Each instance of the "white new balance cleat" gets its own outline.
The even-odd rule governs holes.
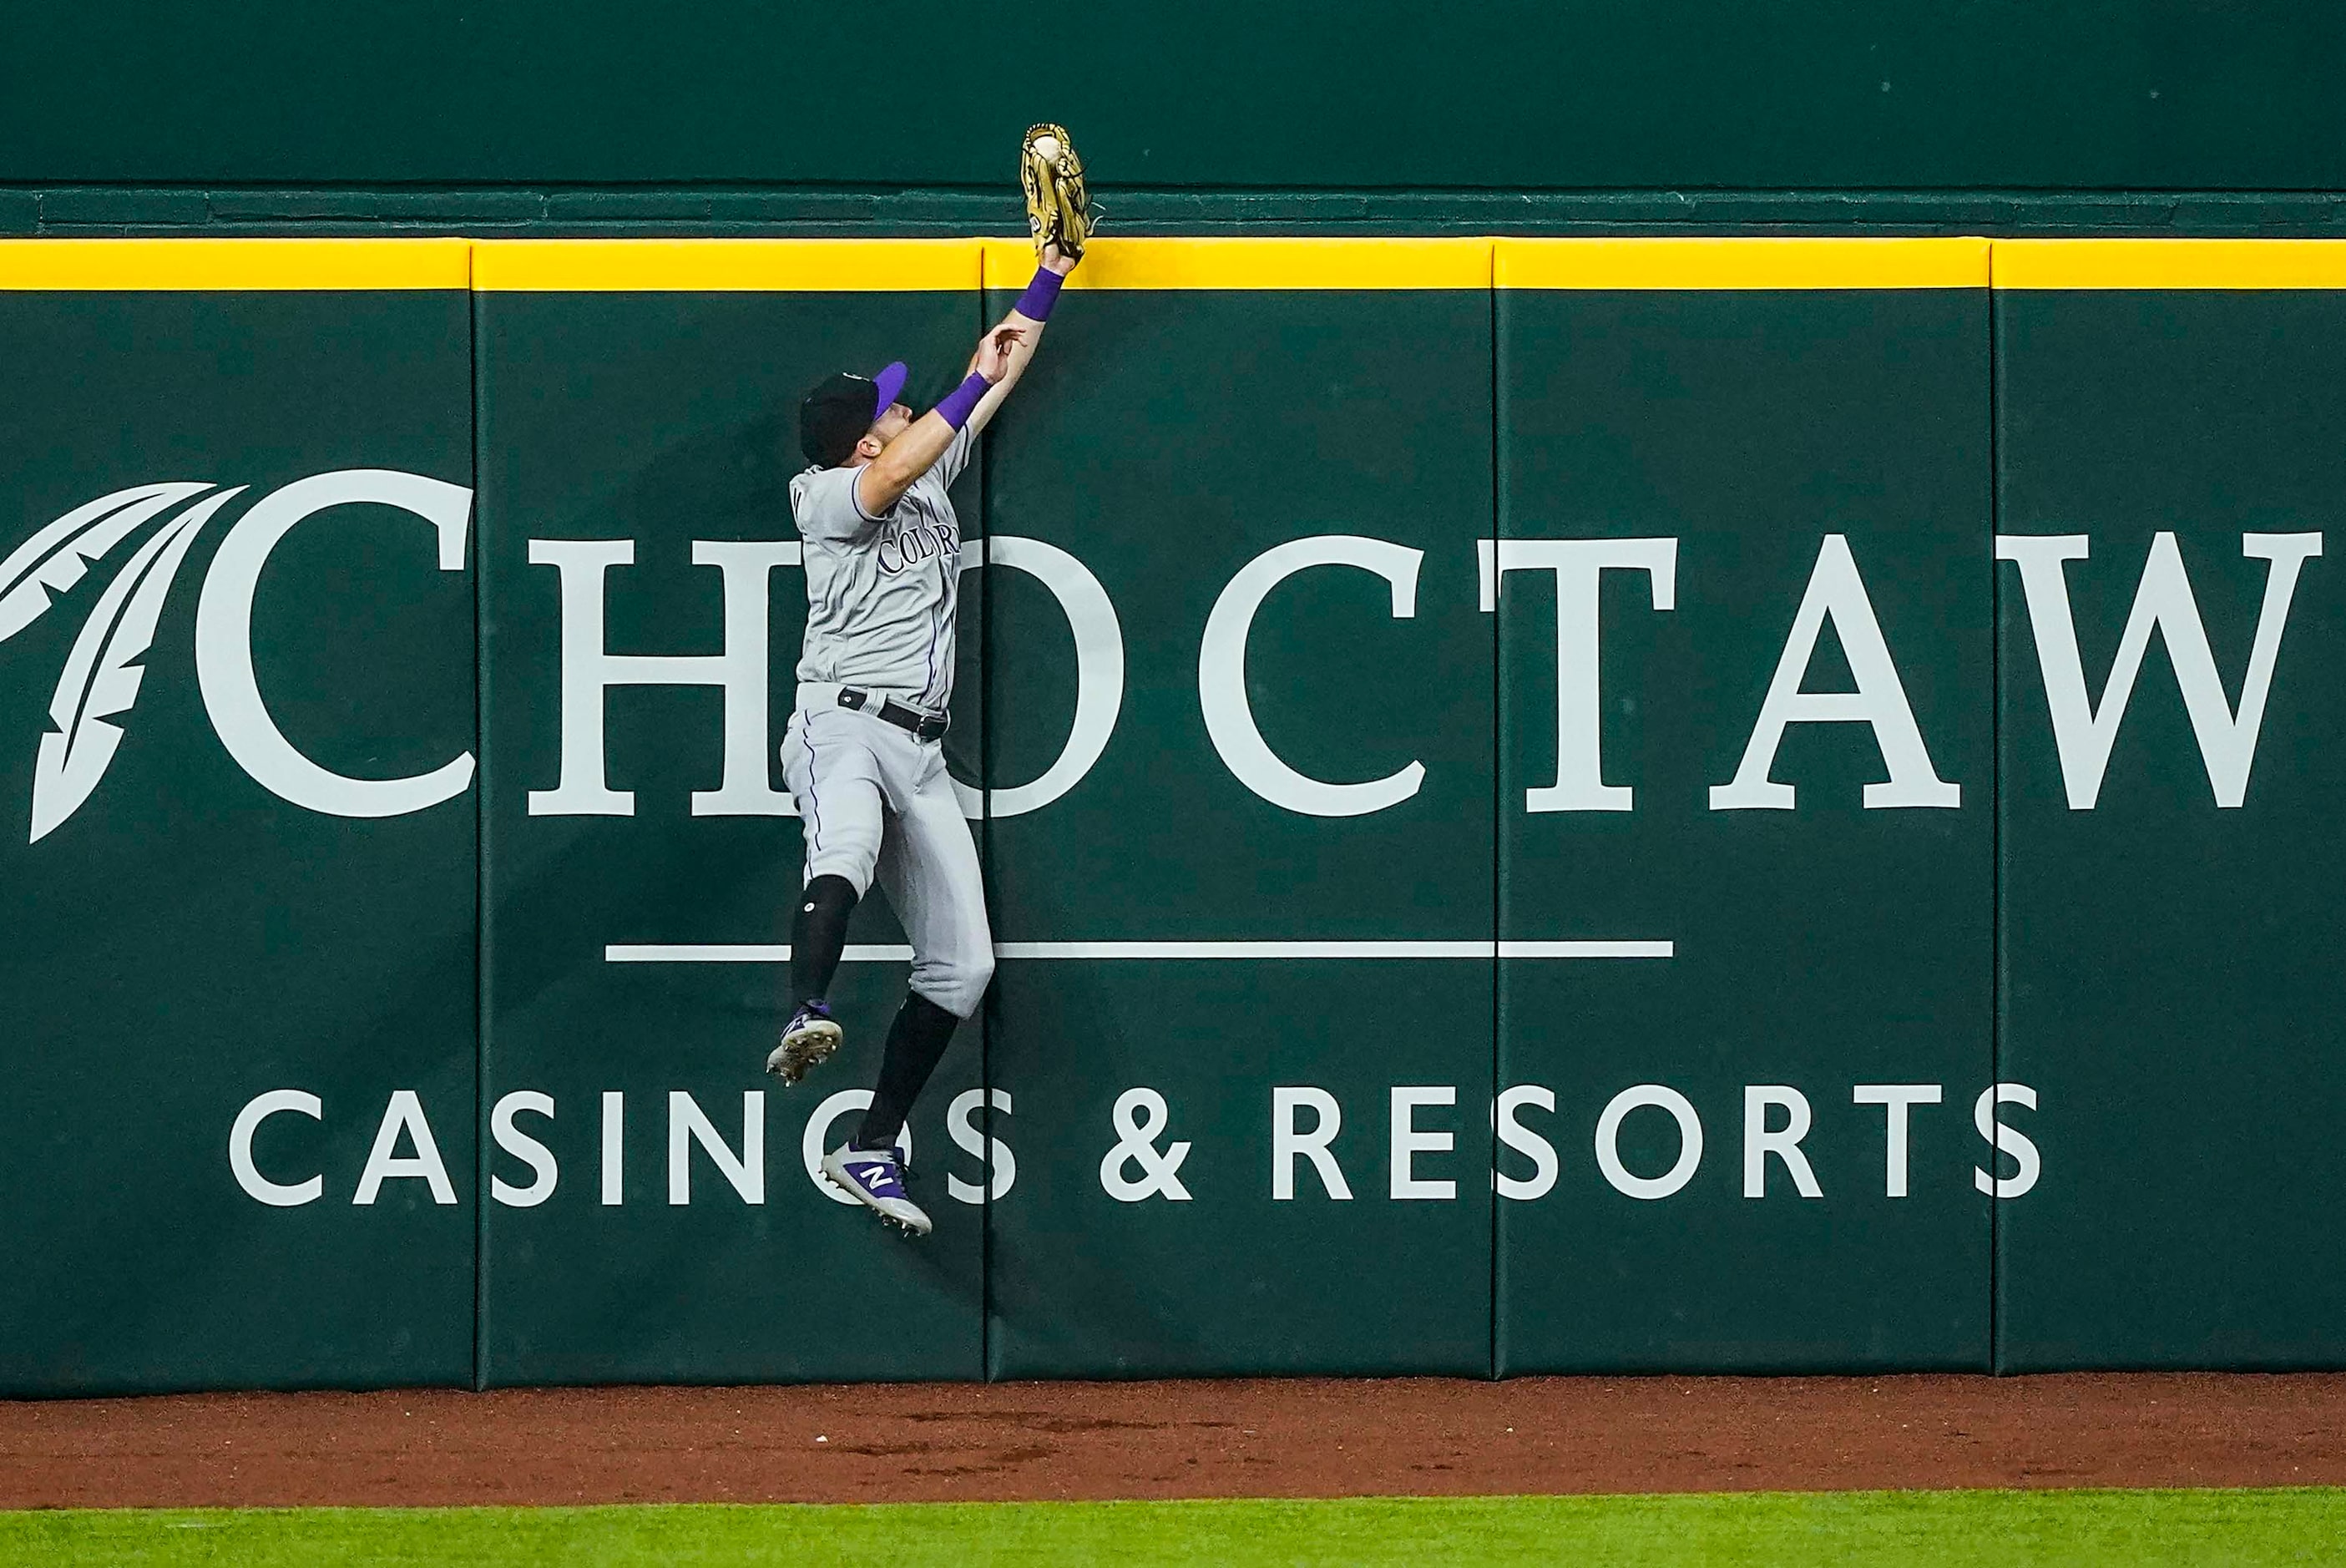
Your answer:
[[[883,1220],[900,1227],[912,1235],[925,1236],[933,1230],[930,1217],[906,1196],[895,1150],[862,1150],[846,1143],[824,1156],[821,1165],[827,1180],[873,1211]]]
[[[800,1005],[785,1027],[780,1043],[766,1059],[765,1071],[780,1079],[785,1087],[794,1086],[808,1071],[834,1054],[843,1039],[843,1030],[832,1018],[828,1005],[818,999]]]

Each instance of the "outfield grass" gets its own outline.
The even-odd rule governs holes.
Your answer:
[[[595,1507],[541,1509],[0,1512],[0,1561],[47,1563],[301,1564],[342,1563],[856,1564],[856,1568],[975,1567],[994,1563],[1461,1564],[1566,1561],[1627,1564],[1740,1562],[1926,1564],[2346,1563],[2346,1489],[1769,1493],[1664,1496],[1068,1503]]]

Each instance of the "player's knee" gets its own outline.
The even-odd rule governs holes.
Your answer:
[[[958,1017],[967,1018],[975,1013],[993,975],[995,962],[990,952],[980,949],[920,964],[912,978],[912,990]]]
[[[989,950],[981,949],[971,955],[965,965],[965,982],[973,1012],[990,983],[995,971],[995,959]]]
[[[858,845],[827,847],[808,856],[805,871],[806,881],[810,884],[818,878],[829,876],[842,879],[849,883],[859,900],[868,894],[875,874],[876,854]]]

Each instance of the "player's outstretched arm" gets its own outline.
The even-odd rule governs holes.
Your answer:
[[[1011,357],[1027,328],[1008,324],[989,331],[980,341],[965,382],[933,409],[916,420],[862,467],[856,478],[857,499],[866,517],[880,517],[940,459],[985,397],[997,391],[1008,373]]]
[[[972,429],[982,433],[1017,383],[1039,345],[1049,314],[1057,296],[1059,281],[1074,270],[1080,259],[1065,255],[1055,243],[1045,247],[1035,277],[1001,325],[1023,329],[1021,339],[1013,350],[1006,374],[980,402],[971,419]]]

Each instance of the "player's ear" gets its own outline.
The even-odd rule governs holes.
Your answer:
[[[883,443],[873,434],[868,433],[857,442],[856,453],[867,460],[875,459],[883,451]]]

